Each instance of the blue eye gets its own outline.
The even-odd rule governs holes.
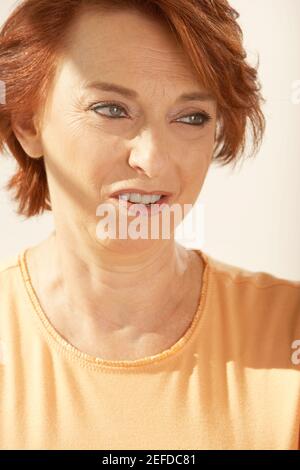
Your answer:
[[[122,119],[127,116],[126,110],[121,106],[113,102],[104,103],[103,104],[94,106],[92,109],[97,114],[109,119]],[[199,112],[190,115],[184,116],[179,119],[187,119],[194,118],[189,122],[185,122],[184,124],[195,126],[202,127],[211,120],[211,116],[204,112]],[[109,109],[110,115],[99,113],[96,109],[105,109],[105,108]],[[121,116],[120,113],[125,112],[126,116]],[[200,122],[197,122],[197,118],[200,118]],[[178,119],[177,122],[181,122]]]
[[[185,124],[202,127],[203,126],[208,122],[211,120],[211,115],[210,117],[207,113],[201,112],[199,112],[197,113],[185,116],[182,118],[179,119],[185,119],[194,118],[194,119],[190,122],[188,122]],[[194,117],[198,117],[202,120],[200,122],[196,122],[198,121]]]
[[[95,106],[95,107],[91,109],[96,112],[96,113],[108,118],[111,119],[124,118],[117,113],[113,112],[112,115],[110,115],[102,114],[96,111],[96,109],[103,109],[107,108],[110,110],[122,110],[126,112],[123,107],[120,106],[114,103],[106,103],[104,104]]]

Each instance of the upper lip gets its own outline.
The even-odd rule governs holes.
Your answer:
[[[126,188],[128,189],[123,189],[115,192],[111,194],[111,197],[115,197],[121,195],[119,194],[133,193],[137,193],[145,195],[161,195],[170,196],[172,193],[162,190],[158,190],[146,191],[142,189],[134,188]]]

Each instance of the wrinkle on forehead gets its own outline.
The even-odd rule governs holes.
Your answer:
[[[140,44],[136,42],[129,47],[129,49],[126,45],[126,58],[130,58],[132,60],[140,58],[143,58],[143,60],[156,61],[167,64],[177,67],[185,67],[189,66],[189,57],[180,49],[174,51],[169,49],[161,48],[160,49],[151,47],[144,44]],[[123,52],[122,47],[119,50],[115,49],[116,55],[120,55]]]
[[[133,48],[125,49],[119,48],[109,55],[104,56],[101,52],[95,54],[93,62],[87,55],[82,56],[78,60],[72,56],[74,63],[80,65],[85,72],[88,71],[92,73],[96,79],[97,76],[113,79],[113,77],[126,77],[135,76],[143,79],[152,78],[160,80],[167,78],[184,82],[188,82],[197,85],[197,76],[195,71],[186,57],[182,55],[166,53],[164,50],[155,50],[146,46],[135,44]]]
[[[131,11],[123,11],[105,14],[81,15],[67,34],[67,42],[69,51],[76,57],[84,53],[88,55],[93,55],[93,58],[121,58],[135,56],[148,60],[165,62],[180,67],[189,60],[185,53],[167,24],[162,24],[146,17],[140,13],[133,10]]]
[[[182,51],[170,51],[169,49],[155,48],[135,42],[132,43],[126,40],[122,45],[115,45],[110,42],[110,46],[99,40],[99,42],[91,47],[86,48],[82,45],[78,47],[73,47],[69,52],[68,56],[77,62],[99,66],[104,65],[110,66],[116,64],[123,64],[126,69],[130,65],[137,68],[141,63],[145,66],[153,67],[157,66],[166,70],[170,69],[171,73],[175,68],[180,73],[184,73],[187,69],[191,69],[191,64],[188,57]],[[109,55],[107,52],[109,46],[110,50]]]
[[[149,61],[127,63],[122,66],[116,62],[112,61],[109,63],[99,65],[102,78],[114,80],[114,76],[117,79],[126,72],[126,81],[134,83],[134,79],[129,77],[135,77],[144,80],[151,78],[161,81],[165,79],[171,80],[176,80],[193,84],[194,82],[196,85],[196,77],[183,68],[182,69],[170,68],[166,64],[157,62],[154,63]],[[97,75],[96,71],[94,75]],[[125,84],[123,79],[123,84]]]
[[[75,81],[87,81],[100,80],[120,83],[120,78],[123,85],[133,89],[138,81],[142,87],[155,87],[155,83],[161,85],[165,81],[166,87],[170,87],[170,82],[176,81],[176,85],[185,84],[197,87],[200,83],[197,74],[189,58],[166,25],[157,24],[152,20],[134,11],[122,12],[109,13],[101,17],[101,13],[92,16],[83,15],[80,22],[74,25],[74,29],[70,31],[67,52],[64,56],[66,66]]]

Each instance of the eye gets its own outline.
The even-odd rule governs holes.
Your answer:
[[[122,107],[118,105],[115,103],[103,103],[102,105],[98,105],[93,107],[92,110],[99,114],[107,118],[114,119],[120,118],[124,118],[124,116],[120,116],[119,111],[120,113],[120,110],[125,112],[126,114],[126,110]],[[111,115],[104,114],[97,111],[95,110],[100,109],[104,109],[107,108],[111,114]]]
[[[191,122],[186,122],[185,124],[202,127],[208,122],[212,119],[210,115],[204,112],[200,112],[185,116],[179,119],[186,119],[193,118]],[[200,122],[198,121],[197,123],[197,118],[201,119],[200,120]]]
[[[114,102],[108,102],[106,103],[98,104],[92,108],[95,113],[109,119],[122,119],[128,115],[124,107],[119,105]],[[211,120],[211,116],[205,112],[200,112],[185,116],[179,119],[188,119],[192,118],[192,122],[185,122],[184,124],[195,126],[202,127],[209,121]],[[99,113],[98,109],[105,109],[105,108],[109,110],[110,115],[105,114],[103,113]],[[126,115],[121,117],[120,112],[124,111]],[[199,118],[200,122],[196,120]]]

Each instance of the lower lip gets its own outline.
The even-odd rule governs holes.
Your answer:
[[[129,201],[124,200],[117,197],[113,197],[113,199],[118,201],[120,205],[126,208],[130,216],[131,215],[139,215],[144,216],[142,215],[151,216],[157,214],[163,210],[164,205],[168,205],[170,200],[170,196],[164,196],[158,201],[150,205],[147,205],[143,203],[133,203]],[[139,206],[138,208],[134,209],[134,206]]]

